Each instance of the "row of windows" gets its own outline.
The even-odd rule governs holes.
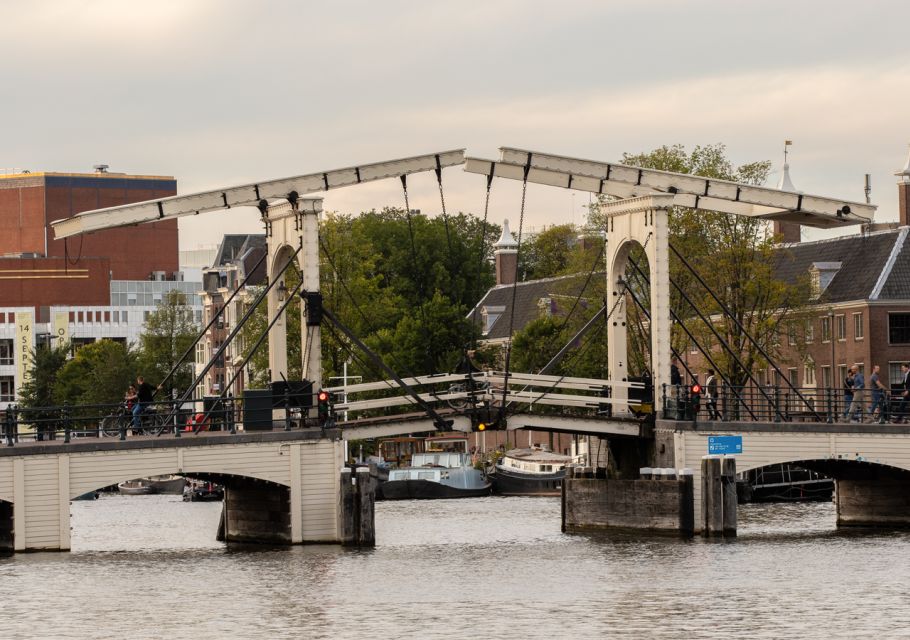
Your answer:
[[[814,362],[809,361],[803,365],[803,375],[802,384],[799,383],[798,368],[794,367],[788,368],[787,373],[790,384],[796,387],[810,387],[818,385],[822,388],[841,389],[847,375],[848,365],[844,363],[837,365],[837,378],[832,381],[831,376],[831,365],[820,365],[821,380],[817,379],[817,368]],[[887,362],[887,371],[881,371],[883,383],[892,387],[901,383],[903,378],[901,367],[903,361]],[[766,384],[774,384],[772,377],[773,371],[764,370],[764,380]],[[865,376],[864,363],[855,363],[861,373]],[[866,382],[866,388],[870,387],[867,377]]]
[[[837,341],[845,341],[847,337],[847,319],[846,314],[834,315],[834,334]],[[855,342],[864,339],[864,317],[862,312],[852,313],[853,321],[853,335]],[[830,342],[832,333],[831,316],[821,316],[821,342]],[[813,319],[808,319],[805,324],[804,333],[806,343],[812,343],[815,339],[815,327]],[[791,346],[797,345],[796,328],[791,325],[788,332],[788,341]]]
[[[163,293],[112,293],[110,297],[111,306],[155,306],[162,302],[163,297]],[[194,294],[187,294],[187,304],[190,306],[201,306],[201,297]]]

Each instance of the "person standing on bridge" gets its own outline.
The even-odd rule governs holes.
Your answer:
[[[864,404],[864,394],[865,380],[857,365],[853,365],[851,369],[854,377],[853,395],[853,399],[849,407],[848,412],[852,419],[852,421],[861,422],[863,421],[865,411]]]
[[[717,409],[718,385],[714,370],[709,368],[705,386],[706,388],[706,403],[710,420],[715,421],[720,420],[721,417]]]
[[[137,402],[134,403],[132,411],[133,415],[133,427],[136,432],[141,428],[141,414],[153,401],[156,388],[145,381],[143,375],[137,376],[136,395]],[[161,390],[161,385],[158,385],[157,390]]]
[[[847,372],[843,383],[844,405],[843,419],[846,421],[849,420],[850,412],[850,408],[852,404],[854,396],[854,384],[855,380],[852,366]]]

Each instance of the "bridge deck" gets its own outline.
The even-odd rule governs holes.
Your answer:
[[[187,447],[202,447],[216,445],[277,442],[276,443],[316,440],[321,438],[340,439],[340,431],[336,429],[326,429],[312,428],[287,431],[283,429],[276,429],[269,431],[250,431],[234,434],[224,431],[201,432],[197,434],[183,434],[178,438],[172,435],[152,436],[129,436],[123,442],[117,438],[75,437],[68,443],[64,443],[62,438],[41,441],[23,440],[13,446],[0,446],[0,457],[85,452],[144,449],[162,449]]]
[[[834,423],[830,424],[822,422],[753,422],[749,421],[733,422],[701,422],[694,424],[689,421],[679,421],[658,419],[654,429],[666,431],[686,431],[702,433],[751,433],[816,434],[828,433],[835,434],[856,434],[861,435],[874,434],[897,435],[910,435],[910,424],[872,423]]]

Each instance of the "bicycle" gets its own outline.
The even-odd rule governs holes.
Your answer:
[[[140,412],[140,426],[137,430],[133,425],[133,415],[131,409],[123,402],[116,411],[102,419],[101,427],[104,434],[108,436],[119,436],[121,431],[131,430],[134,435],[160,435],[165,429],[165,416],[159,413],[151,407],[147,407]]]

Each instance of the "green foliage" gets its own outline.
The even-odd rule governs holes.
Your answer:
[[[135,355],[122,343],[109,340],[102,340],[79,348],[75,355],[59,369],[52,396],[55,405],[68,404],[72,405],[97,404],[114,404],[121,401],[128,386],[133,381],[136,364]]]
[[[139,372],[151,383],[157,384],[165,380],[165,376],[177,365],[181,357],[197,337],[199,329],[193,318],[193,311],[187,304],[186,296],[178,290],[173,290],[167,293],[146,321],[140,338],[138,360]],[[166,397],[171,397],[172,388],[183,393],[193,380],[193,360],[192,353],[181,365],[171,379],[165,382],[164,391]]]
[[[352,216],[329,212],[320,223],[321,244],[320,285],[325,307],[381,356],[384,362],[401,375],[420,374],[449,369],[459,362],[463,348],[474,338],[474,328],[464,316],[494,281],[491,245],[500,232],[495,225],[484,226],[475,216],[461,213],[444,218],[412,214],[410,221],[403,211],[388,208]],[[323,379],[341,375],[345,361],[349,361],[348,375],[358,375],[369,381],[388,377],[366,363],[366,357],[325,320],[322,333]],[[300,375],[299,305],[295,300],[287,312],[289,377]],[[245,356],[267,325],[264,301],[242,332]],[[251,359],[255,383],[267,383],[268,356],[266,343]],[[289,273],[286,286],[290,289],[297,280]],[[486,240],[481,246],[482,230]]]
[[[570,274],[587,272],[597,260],[602,244],[596,237],[585,243],[579,242],[579,236],[584,234],[585,230],[570,224],[552,226],[526,240],[520,250],[518,271],[520,280],[532,280]],[[603,270],[603,265],[597,265],[597,270]]]
[[[54,389],[56,385],[59,371],[67,361],[71,347],[69,342],[48,348],[41,347],[30,352],[30,367],[29,374],[20,388],[20,406],[27,408],[46,407],[54,405]]]

